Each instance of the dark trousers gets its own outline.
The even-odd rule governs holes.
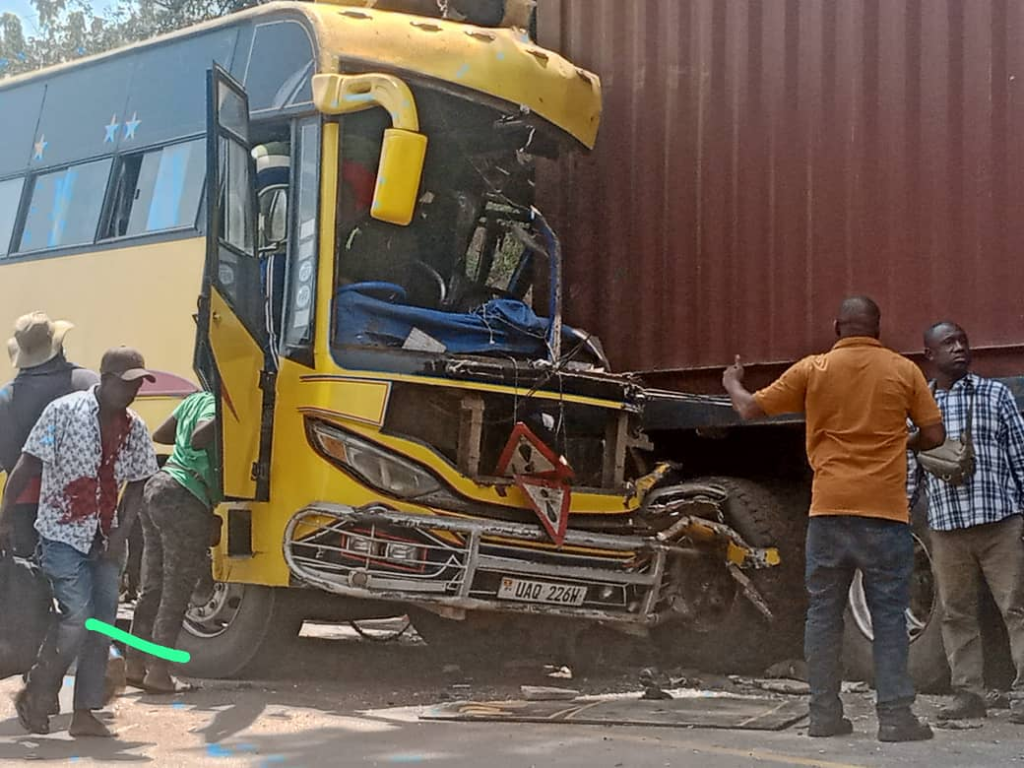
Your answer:
[[[943,640],[951,670],[951,680],[954,691],[984,695],[983,655],[979,613],[979,591],[981,579],[985,580],[1005,622],[1016,672],[1012,695],[1014,707],[1024,710],[1024,546],[1021,539],[1024,532],[1024,516],[1014,515],[999,522],[953,531],[933,531],[931,539],[938,589],[944,612],[942,627]]]
[[[851,516],[813,516],[809,522],[806,545],[806,585],[809,597],[805,636],[805,655],[808,663],[811,692],[811,719],[828,723],[841,717],[842,644],[845,609],[851,584],[856,572],[860,569],[874,633],[873,649],[876,687],[876,706],[880,717],[910,706],[916,697],[908,671],[909,644],[906,621],[914,559],[913,541],[909,525],[880,519]]]
[[[142,590],[134,612],[132,634],[164,646],[175,647],[189,601],[197,582],[201,567],[205,564],[210,534],[210,511],[206,506],[168,474],[159,472],[147,482],[145,489],[145,505],[140,514],[144,535],[144,547],[142,569]],[[129,648],[129,660],[133,667],[144,665],[151,669],[165,663]]]

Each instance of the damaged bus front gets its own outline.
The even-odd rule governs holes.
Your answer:
[[[196,358],[203,379],[220,394],[226,533],[214,555],[213,581],[198,590],[186,623],[188,643],[204,674],[236,673],[274,645],[268,621],[293,632],[303,618],[356,618],[408,612],[428,643],[470,645],[476,628],[514,628],[531,636],[531,649],[599,623],[637,635],[658,627],[672,644],[697,643],[741,614],[767,625],[774,598],[759,588],[757,572],[779,563],[778,552],[755,521],[760,489],[745,481],[717,477],[679,484],[673,468],[654,464],[639,425],[645,392],[630,379],[610,372],[597,338],[562,323],[562,256],[557,235],[533,202],[536,163],[593,146],[600,109],[599,79],[534,44],[523,32],[362,8],[298,6],[321,51],[310,87],[316,114],[294,118],[285,132],[244,120],[246,91],[225,72],[211,73],[208,257]],[[239,177],[231,157],[256,156],[255,185]],[[256,235],[248,240],[237,220],[251,211]],[[344,601],[311,600],[310,594],[342,596]],[[287,175],[262,174],[262,169],[286,167]],[[263,290],[257,301],[239,287]]]

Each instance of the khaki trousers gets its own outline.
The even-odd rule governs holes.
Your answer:
[[[1012,697],[1018,706],[1024,705],[1024,578],[1024,516],[1014,515],[999,522],[955,531],[931,531],[933,561],[939,594],[944,611],[942,627],[943,640],[951,671],[952,686],[955,691],[984,695],[983,655],[979,614],[979,591],[982,578],[986,582],[1006,624],[1016,673]]]

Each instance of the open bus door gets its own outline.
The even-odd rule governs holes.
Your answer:
[[[206,193],[207,219],[207,243],[205,268],[199,307],[195,360],[196,372],[210,391],[216,393],[224,498],[265,501],[269,496],[269,473],[277,360],[272,350],[257,242],[256,223],[255,166],[251,153],[248,100],[244,88],[216,64],[208,73],[207,162]]]

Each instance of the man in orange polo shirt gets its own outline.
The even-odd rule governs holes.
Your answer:
[[[735,410],[745,419],[788,413],[806,414],[806,450],[814,475],[806,548],[806,586],[810,597],[804,639],[811,691],[809,736],[835,736],[853,732],[852,723],[844,717],[840,698],[843,615],[852,578],[861,570],[874,628],[874,657],[880,741],[911,741],[932,738],[932,730],[911,712],[916,693],[908,672],[908,638],[904,616],[909,604],[914,555],[906,491],[906,450],[925,450],[941,445],[945,436],[941,414],[921,371],[913,362],[880,345],[880,308],[868,297],[854,297],[844,300],[834,325],[838,340],[830,352],[801,359],[770,386],[752,394],[743,387],[743,368],[738,357],[722,378]],[[907,437],[908,416],[918,429]]]

